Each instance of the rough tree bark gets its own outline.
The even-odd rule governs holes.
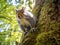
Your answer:
[[[23,44],[21,45],[60,45],[60,30],[59,32],[60,28],[60,0],[36,0],[35,6],[33,10],[32,11],[35,16],[36,14],[37,20],[36,28],[38,28],[33,32],[32,33],[30,32],[24,37]]]

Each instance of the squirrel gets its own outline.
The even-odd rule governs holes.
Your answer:
[[[36,16],[35,16],[30,12],[28,11],[30,10],[26,10],[26,7],[22,7],[21,9],[17,10],[16,11],[16,15],[18,23],[22,30],[23,30],[24,34],[26,34],[30,31],[31,31],[35,30],[36,20]]]

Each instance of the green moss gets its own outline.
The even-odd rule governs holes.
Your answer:
[[[38,34],[37,38],[36,38],[37,42],[36,45],[60,45],[60,31],[59,30],[60,30],[60,20],[59,20],[60,18],[59,18],[60,17],[60,13],[59,13],[60,11],[59,10],[60,9],[60,4],[58,4],[58,2],[60,3],[59,1],[58,2],[55,2],[56,0],[52,0],[52,2],[48,2],[51,1],[51,0],[48,1],[46,0],[47,2],[45,2],[42,8],[40,13],[39,22],[38,23],[37,29],[39,30],[39,34]],[[56,7],[58,7],[58,9]],[[57,4],[56,3],[57,3]]]
[[[40,5],[36,5],[32,11],[32,13],[36,16],[40,15],[39,14],[40,9],[41,9]]]
[[[36,39],[37,41],[36,45],[60,45],[60,42],[59,39],[60,41],[59,37],[57,38],[56,34],[60,35],[59,34],[58,32],[60,31],[49,31],[48,33],[44,32],[38,35]]]
[[[59,30],[59,28],[60,22],[58,22],[59,18],[58,14],[59,16],[59,14],[55,12],[58,12],[58,9],[55,9],[55,3],[51,2],[53,3],[46,3],[48,2],[44,3],[44,4],[41,10],[39,19],[38,26],[37,28],[39,28],[37,29],[41,31],[39,32],[45,32],[46,31],[47,32],[51,30]],[[60,8],[60,7],[59,6],[59,8]]]

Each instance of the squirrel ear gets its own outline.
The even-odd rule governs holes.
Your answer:
[[[22,7],[22,10],[25,10],[26,8],[27,7]]]

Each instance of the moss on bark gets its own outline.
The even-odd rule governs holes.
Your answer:
[[[38,2],[36,2],[36,4],[33,10],[33,14],[35,14],[36,15],[38,20],[37,23],[36,27],[37,29],[33,32],[31,33],[30,31],[25,37],[24,39],[25,43],[24,41],[23,45],[60,45],[60,30],[59,32],[60,28],[60,0],[44,0],[42,1],[43,3],[40,4],[40,1],[42,0],[38,0]],[[27,41],[25,41],[26,39]],[[44,1],[45,2],[43,2],[43,1]],[[42,4],[42,5],[41,6],[41,4]]]

